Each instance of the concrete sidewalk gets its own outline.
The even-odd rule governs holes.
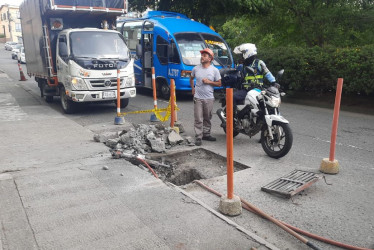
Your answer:
[[[12,94],[18,86],[7,79],[0,77],[0,136],[1,140],[0,163],[0,249],[248,249],[252,247],[258,249],[278,249],[270,243],[216,212],[217,208],[211,208],[199,200],[187,196],[178,188],[166,184],[155,178],[148,172],[122,159],[116,160],[112,159],[106,146],[93,141],[93,132],[77,124],[56,111],[40,104],[38,100],[33,99],[32,103],[20,107]],[[26,92],[24,98],[30,98]],[[105,165],[109,170],[104,170]]]

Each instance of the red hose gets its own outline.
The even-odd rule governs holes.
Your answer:
[[[159,178],[157,174],[155,172],[149,165],[146,161],[140,158],[136,157],[137,161],[138,160],[147,166],[147,167],[157,179]]]
[[[320,241],[323,242],[343,248],[353,250],[372,250],[374,249],[363,248],[349,245],[339,242],[322,237],[308,232],[288,224],[279,220],[277,220],[281,223],[294,231],[304,235]],[[193,181],[210,192],[220,197],[223,195],[208,186],[197,180]],[[242,203],[242,207],[247,210],[257,214],[254,210],[251,209],[246,205]],[[240,199],[244,202],[246,200]]]

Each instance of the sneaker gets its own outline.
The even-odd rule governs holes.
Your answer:
[[[200,138],[197,138],[195,141],[195,145],[197,146],[201,146],[202,144],[202,142]]]
[[[216,138],[209,135],[210,136],[204,136],[203,135],[202,140],[212,141],[216,141]]]

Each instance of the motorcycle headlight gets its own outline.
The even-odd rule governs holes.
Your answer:
[[[131,87],[135,85],[134,77],[132,76],[125,78],[123,81],[125,87]]]
[[[281,103],[281,99],[278,97],[273,97],[275,96],[271,97],[268,101],[268,104],[273,107],[279,107]]]
[[[73,89],[78,90],[88,90],[88,88],[85,82],[82,78],[73,77],[71,80],[72,85],[71,83]]]

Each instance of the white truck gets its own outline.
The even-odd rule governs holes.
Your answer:
[[[41,97],[45,97],[47,102],[52,102],[55,95],[60,97],[62,109],[66,113],[74,113],[79,102],[105,102],[110,101],[116,103],[117,95],[117,69],[119,70],[120,82],[120,88],[121,108],[125,108],[129,104],[129,99],[136,96],[134,73],[134,62],[130,54],[123,37],[120,33],[114,30],[116,26],[116,18],[127,11],[127,1],[121,0],[24,0],[20,7],[20,14],[25,51],[27,72],[29,76],[34,76],[40,89]]]

